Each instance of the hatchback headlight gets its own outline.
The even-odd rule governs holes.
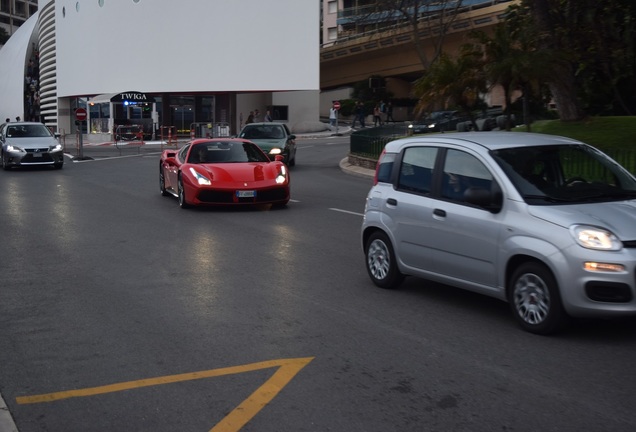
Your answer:
[[[282,149],[278,148],[272,148],[269,152],[269,154],[273,155],[277,155],[282,153]]]
[[[58,151],[62,150],[62,145],[58,143],[58,144],[51,146],[49,149],[50,152]]]
[[[622,243],[612,232],[598,227],[585,225],[574,225],[570,227],[570,232],[577,243],[581,246],[588,249],[611,251],[617,251],[622,249]]]

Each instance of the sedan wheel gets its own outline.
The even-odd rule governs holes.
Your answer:
[[[508,298],[513,314],[524,330],[538,334],[549,334],[558,330],[564,322],[566,315],[563,309],[556,282],[551,272],[543,265],[536,263],[525,263],[515,270],[510,280],[508,292]]]
[[[366,262],[366,268],[371,279],[377,286],[388,289],[395,288],[400,285],[404,277],[399,271],[393,249],[389,239],[383,232],[376,232],[371,235],[366,244],[365,250]]]
[[[179,177],[178,182],[178,198],[179,204],[182,209],[186,209],[192,207],[186,201],[185,191],[183,185],[183,183],[181,177]]]

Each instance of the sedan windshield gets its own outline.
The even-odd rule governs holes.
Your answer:
[[[285,133],[283,129],[280,125],[260,125],[258,126],[249,126],[245,127],[240,136],[240,138],[249,139],[281,139],[285,138]]]
[[[530,204],[579,203],[632,199],[636,198],[636,179],[622,167],[599,151],[587,145],[556,145],[505,149],[493,151],[492,155],[525,200]]]
[[[229,163],[252,162],[269,162],[270,160],[258,147],[253,144],[245,142],[219,141],[212,141],[193,145],[189,152],[188,163],[196,163],[200,164],[215,163]]]
[[[23,138],[46,137],[51,137],[52,135],[48,128],[46,126],[37,124],[25,125],[7,126],[7,138]]]

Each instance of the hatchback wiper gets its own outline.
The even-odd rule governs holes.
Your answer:
[[[521,196],[526,200],[540,200],[548,202],[569,202],[576,201],[576,199],[570,199],[551,197],[553,196],[541,195],[525,194]]]

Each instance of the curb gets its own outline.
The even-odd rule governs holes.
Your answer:
[[[9,411],[9,410],[4,401],[0,393],[0,432],[18,432],[18,430]]]

